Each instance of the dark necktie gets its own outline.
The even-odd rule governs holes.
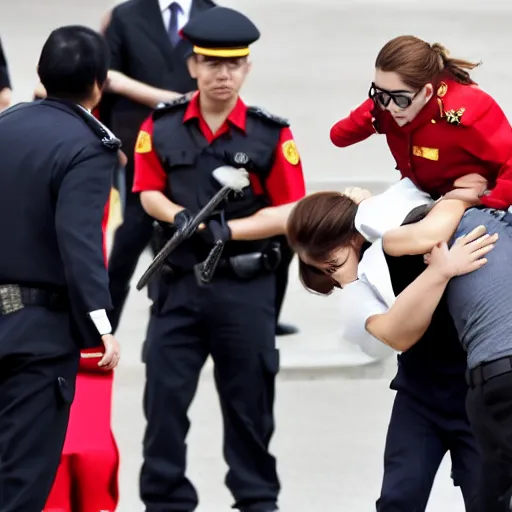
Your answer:
[[[178,28],[178,19],[179,15],[182,10],[180,5],[176,2],[172,2],[169,7],[170,13],[170,18],[168,28],[168,33],[171,44],[175,47],[180,39]]]

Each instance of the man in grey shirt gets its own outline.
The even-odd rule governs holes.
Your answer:
[[[481,449],[484,466],[482,474],[482,486],[478,511],[485,512],[509,511],[512,492],[512,214],[498,210],[473,208],[466,211],[453,238],[468,233],[478,225],[485,225],[489,234],[498,234],[499,238],[493,251],[486,255],[488,263],[475,272],[452,279],[448,287],[448,305],[462,344],[467,353],[467,378],[469,386],[466,404],[469,419]]]

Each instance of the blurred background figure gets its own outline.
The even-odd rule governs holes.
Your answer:
[[[123,150],[129,159],[125,169],[126,199],[123,224],[116,230],[109,262],[109,272],[111,292],[114,308],[111,319],[114,330],[117,328],[129,290],[129,285],[140,256],[151,240],[153,220],[143,211],[138,193],[132,193],[133,177],[133,151],[140,126],[155,105],[153,97],[147,95],[147,101],[135,101],[130,97],[136,92],[134,88],[141,84],[167,90],[167,97],[162,97],[160,101],[168,101],[196,89],[196,82],[189,74],[186,63],[191,46],[179,37],[179,31],[191,17],[216,5],[210,0],[183,0],[171,2],[167,0],[129,0],[114,8],[103,20],[106,37],[111,53],[111,69],[117,71],[138,82],[125,88],[123,95],[119,94],[106,96],[100,110],[101,118],[123,142]]]

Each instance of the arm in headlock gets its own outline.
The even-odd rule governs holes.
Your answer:
[[[435,246],[441,242],[449,240],[453,235],[465,211],[470,206],[462,201],[452,199],[446,199],[438,202],[427,215],[425,218],[416,223],[402,226],[390,230],[383,235],[383,248],[386,254],[391,256],[416,255],[426,254]]]

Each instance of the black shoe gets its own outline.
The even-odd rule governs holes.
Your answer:
[[[276,326],[276,328],[275,332],[276,336],[283,336],[295,334],[299,332],[299,329],[295,326],[294,325],[278,323]]]

